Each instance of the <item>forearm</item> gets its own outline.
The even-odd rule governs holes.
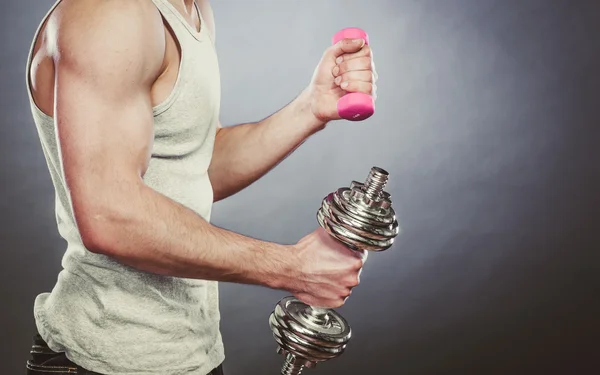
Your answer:
[[[324,123],[318,121],[311,112],[307,99],[307,95],[304,91],[300,96],[278,112],[260,122],[237,125],[220,129],[216,138],[212,161],[209,169],[209,173],[214,193],[214,201],[218,201],[234,194],[245,188],[263,176],[288,156],[310,136],[324,127]]]
[[[191,210],[175,202],[141,183],[134,186],[128,186],[129,193],[110,197],[112,202],[109,207],[99,208],[87,213],[88,218],[81,227],[84,241],[89,250],[110,256],[122,263],[143,271],[170,276],[260,285],[285,290],[287,277],[295,270],[289,268],[295,263],[289,259],[294,253],[289,246],[275,244],[250,238],[213,226]]]

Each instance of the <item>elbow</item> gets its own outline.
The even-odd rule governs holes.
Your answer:
[[[83,244],[86,250],[94,254],[109,255],[113,254],[114,252],[112,245],[107,241],[107,235],[106,231],[99,226],[90,225],[88,224],[82,225],[80,220],[78,222],[79,232]]]
[[[88,205],[84,205],[75,210],[75,218],[81,240],[85,248],[92,253],[110,256],[115,256],[119,250],[117,244],[118,242],[117,237],[118,235],[116,221],[116,216],[109,207],[91,207]]]
[[[213,203],[219,202],[220,201],[226,197],[223,197],[219,195],[213,190]]]
[[[215,174],[209,169],[209,179],[211,183],[212,191],[212,202],[215,203],[227,197],[223,193],[223,189],[219,188],[218,182],[216,182]]]

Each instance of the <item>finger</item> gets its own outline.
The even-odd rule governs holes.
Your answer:
[[[296,296],[300,301],[310,306],[321,308],[337,308],[343,305],[344,299],[339,298],[331,299],[318,298],[308,294],[303,293]]]
[[[338,76],[351,71],[358,71],[365,70],[372,71],[372,65],[373,67],[372,60],[368,57],[361,57],[351,60],[345,61],[335,66],[332,71],[334,76]]]
[[[361,39],[343,39],[329,48],[328,51],[332,56],[335,59],[340,56],[344,54],[351,53],[355,53],[365,46],[365,40]]]
[[[357,268],[358,269],[362,268],[363,265],[367,255],[367,251],[363,250],[355,250],[353,252],[355,256],[359,261],[360,262],[356,264]]]
[[[351,296],[352,292],[351,288],[344,297],[343,295],[342,298],[344,303],[350,296]]]
[[[371,61],[371,65],[374,76],[374,81],[375,83],[378,79],[378,75],[376,65],[374,59],[373,53],[371,49],[370,55]]]
[[[359,93],[363,93],[371,95],[375,95],[376,90],[376,86],[372,83],[368,82],[352,81],[345,81],[340,84],[340,88],[346,92]]]
[[[349,297],[352,293],[352,288],[355,286],[349,286],[344,289],[344,290],[339,293],[339,299],[343,299]]]
[[[352,59],[364,57],[371,57],[371,68],[373,72],[374,76],[373,82],[376,82],[378,79],[378,75],[374,59],[373,52],[370,46],[366,45],[368,46],[363,47],[359,52],[351,54],[346,54],[339,56],[336,60],[336,64],[340,64],[344,61],[352,60]]]
[[[361,260],[363,264],[363,266],[366,261],[368,256],[368,251],[364,250],[356,250],[355,252],[356,254]]]
[[[372,57],[371,65],[372,63],[372,71],[374,75],[374,82],[377,82],[378,78],[378,75],[376,66],[375,62]]]
[[[366,70],[362,71],[352,71],[336,77],[333,81],[339,86],[342,82],[355,81],[366,82],[373,83],[375,79],[373,72]]]
[[[378,79],[378,75],[375,63],[372,49],[367,45],[357,53],[341,55],[336,60],[336,64],[340,64],[344,61],[350,60],[363,57],[370,57],[371,61],[371,69],[374,75],[374,79],[373,82],[376,82]],[[334,69],[335,72],[339,72],[339,70]]]
[[[340,62],[351,60],[357,58],[363,57],[367,57],[372,58],[372,51],[370,47],[371,46],[366,45],[361,49],[357,52],[353,53],[348,53],[337,57],[336,62],[338,64],[342,63]]]
[[[351,290],[351,289],[359,285],[360,281],[360,274],[359,276],[360,271],[358,272],[353,274],[347,278],[346,278],[345,282],[345,286],[347,287],[350,292]]]

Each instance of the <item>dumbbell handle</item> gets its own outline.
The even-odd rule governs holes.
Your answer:
[[[351,121],[359,121],[367,119],[374,114],[374,101],[372,96],[364,93],[347,93],[337,102],[338,113],[341,118]],[[332,43],[335,44],[341,40],[348,38],[349,39],[365,39],[365,44],[369,45],[369,39],[368,35],[364,30],[357,28],[345,28],[335,34],[332,39]]]

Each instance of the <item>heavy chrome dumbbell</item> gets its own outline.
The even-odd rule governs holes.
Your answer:
[[[381,251],[390,248],[399,231],[398,223],[393,209],[390,195],[384,189],[389,177],[388,171],[373,166],[364,184],[353,180],[349,188],[341,188],[325,197],[317,214],[318,223],[332,236],[350,248],[356,250]],[[269,323],[278,347],[277,352],[285,356],[285,362],[281,370],[281,375],[298,375],[306,368],[311,368],[322,362],[338,357],[343,353],[351,336],[351,328],[347,321],[335,310],[315,308],[305,304],[293,297],[285,297],[277,303],[269,319]]]

